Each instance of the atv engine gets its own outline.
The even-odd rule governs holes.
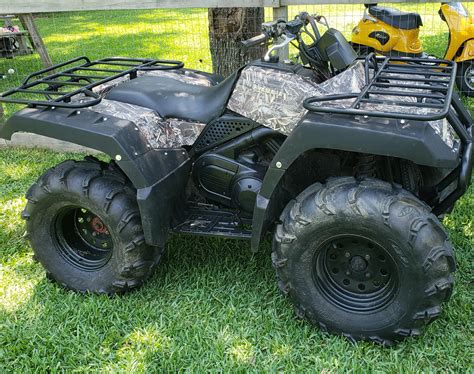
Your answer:
[[[195,180],[202,193],[209,199],[237,209],[247,213],[252,213],[257,194],[260,190],[265,172],[255,162],[258,156],[253,152],[249,152],[243,155],[239,156],[237,160],[233,160],[212,152],[203,155],[195,164],[194,173]]]
[[[251,215],[268,166],[279,144],[277,140],[269,137],[275,133],[265,127],[253,130],[232,142],[205,153],[196,160],[193,170],[194,181],[203,196],[210,200],[238,210],[244,215]]]

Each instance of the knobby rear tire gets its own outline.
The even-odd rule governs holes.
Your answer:
[[[48,277],[66,288],[81,292],[108,294],[119,294],[138,287],[151,275],[161,256],[162,249],[148,246],[145,242],[140,215],[136,199],[136,192],[125,176],[112,166],[92,160],[80,161],[68,160],[45,172],[29,190],[26,197],[28,202],[21,216],[25,219],[28,237],[36,259],[44,266]],[[76,211],[95,218],[99,231],[90,230],[91,235],[81,234],[74,224],[79,219],[83,228],[89,225],[82,216],[78,218],[74,215]],[[87,243],[95,239],[92,235],[101,236],[102,232],[113,244],[113,249],[96,249]],[[64,223],[58,222],[64,215],[72,217]],[[104,253],[102,261],[90,261],[100,257],[97,253]],[[93,248],[86,255],[82,248]],[[107,241],[101,241],[102,245],[107,247]],[[67,230],[67,235],[62,233]]]

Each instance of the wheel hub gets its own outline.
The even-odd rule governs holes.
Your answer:
[[[107,228],[100,219],[101,218],[95,217],[91,220],[92,227],[97,233],[109,235]]]
[[[360,236],[350,235],[345,235],[330,240],[324,244],[316,259],[316,283],[324,292],[329,300],[343,307],[362,312],[384,307],[392,298],[398,281],[396,267],[388,252],[381,246],[372,240]]]
[[[59,246],[58,247],[60,253],[68,262],[75,266],[85,270],[95,270],[105,265],[111,257],[113,248],[113,244],[112,237],[107,227],[99,217],[89,210],[84,208],[71,207],[65,209],[58,215],[56,223],[56,234]]]
[[[75,213],[75,227],[78,234],[83,240],[92,246],[100,250],[106,250],[112,246],[110,234],[106,226],[99,217],[86,209],[77,209]]]
[[[367,267],[368,264],[367,263],[361,256],[355,255],[357,256],[353,256],[350,261],[350,266],[352,270],[356,272],[360,272],[364,271]]]

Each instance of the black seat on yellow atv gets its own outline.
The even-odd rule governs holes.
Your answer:
[[[374,6],[369,6],[368,8],[369,14],[375,17],[381,21],[387,24],[400,29],[414,29],[419,27],[423,25],[422,20],[419,14],[414,12],[403,12],[396,9],[386,7]]]
[[[208,87],[192,84],[161,76],[145,76],[134,79],[121,84],[111,90],[106,96],[107,99],[133,104],[152,109],[156,111],[162,118],[177,118],[189,120],[207,124],[213,119],[220,115],[225,111],[226,105],[233,88],[236,75],[233,75],[217,85]]]

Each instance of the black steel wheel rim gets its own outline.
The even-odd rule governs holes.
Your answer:
[[[345,310],[353,312],[370,313],[383,308],[390,304],[396,294],[399,280],[397,267],[392,257],[384,247],[372,240],[359,235],[344,235],[329,239],[317,249],[314,264],[314,281],[328,301]]]
[[[113,248],[113,241],[109,230],[101,218],[89,210],[81,207],[69,207],[61,210],[56,219],[55,224],[55,229],[58,251],[63,258],[72,265],[82,270],[91,271],[96,270],[106,265],[112,256]]]

